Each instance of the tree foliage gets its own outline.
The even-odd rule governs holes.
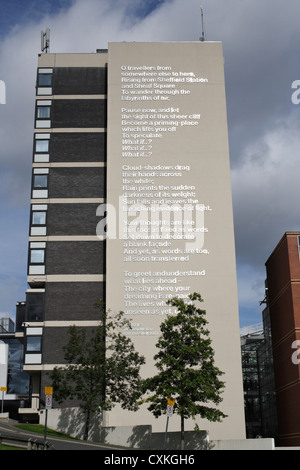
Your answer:
[[[167,402],[168,397],[175,399],[174,412],[181,416],[182,447],[183,449],[184,429],[184,419],[194,418],[198,415],[210,421],[220,421],[227,416],[211,404],[218,405],[222,400],[221,395],[225,384],[218,378],[223,374],[214,364],[214,352],[207,327],[206,312],[196,307],[194,301],[203,302],[199,293],[189,294],[189,301],[185,303],[182,299],[175,297],[167,302],[171,306],[176,308],[176,313],[167,317],[160,327],[162,333],[157,344],[158,352],[154,357],[158,371],[158,374],[144,381],[144,388],[150,395],[147,401],[150,402],[149,410],[157,417],[166,412]]]
[[[88,329],[74,326],[69,327],[69,338],[64,348],[66,367],[56,367],[50,375],[52,379],[55,399],[60,403],[67,399],[77,400],[81,409],[85,412],[86,420],[85,438],[87,439],[91,416],[96,413],[111,410],[118,402],[124,409],[137,410],[137,401],[140,396],[141,388],[140,367],[146,360],[136,351],[130,338],[121,332],[124,327],[130,328],[130,324],[124,317],[123,311],[112,319],[103,309],[103,304],[100,300],[97,305],[102,311],[100,323],[88,337]]]

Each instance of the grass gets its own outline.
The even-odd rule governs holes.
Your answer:
[[[16,428],[35,433],[39,434],[44,435],[45,428],[44,425],[36,424],[18,424],[14,426],[16,427]],[[56,437],[68,439],[73,439],[73,438],[69,436],[51,429],[47,427],[47,437]]]
[[[22,430],[23,430],[38,434],[44,436],[45,427],[44,425],[36,424],[17,424],[13,426],[15,427]],[[50,437],[55,437],[67,439],[75,439],[65,434],[58,432],[47,427],[47,438]],[[4,444],[0,444],[0,450],[27,450],[23,447],[21,447],[10,445]]]
[[[0,450],[26,450],[26,449],[15,446],[10,446],[1,444],[0,446]]]

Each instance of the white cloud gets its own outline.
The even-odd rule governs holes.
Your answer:
[[[300,5],[298,0],[290,0],[283,6],[280,0],[242,2],[238,0],[202,0],[207,40],[222,40],[224,49],[231,157],[240,299],[243,306],[257,306],[257,288],[253,291],[252,285],[258,286],[264,274],[264,262],[285,231],[300,229],[298,194],[300,164],[298,160],[300,140],[299,136],[300,108],[291,103],[291,82],[300,79],[298,38]],[[50,52],[95,52],[97,48],[106,48],[109,41],[197,41],[202,33],[199,0],[166,0],[146,18],[140,17],[147,0],[74,0],[70,7],[55,14],[44,15],[30,24],[16,26],[0,45],[0,79],[6,81],[6,105],[0,105],[0,176],[1,226],[5,227],[7,208],[15,219],[20,239],[28,236],[27,220],[31,167],[33,120],[34,115],[35,75],[37,56],[40,51],[40,31],[50,26],[51,34]],[[9,229],[2,232],[1,249],[15,279],[18,287],[13,291],[13,280],[6,282],[9,287],[5,294],[5,280],[0,293],[0,309],[10,300],[13,306],[19,293],[19,278],[27,272],[23,261],[17,264],[12,242],[4,254],[5,240],[14,240],[14,230],[11,224]],[[23,208],[24,214],[20,223],[17,209]],[[6,267],[4,260],[0,272],[4,280]]]

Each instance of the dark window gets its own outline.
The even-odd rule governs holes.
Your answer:
[[[27,339],[27,349],[26,347],[27,352],[41,352],[41,337],[39,336],[28,336]]]
[[[52,74],[44,74],[40,73],[39,75],[38,73],[38,86],[51,86],[52,82]]]
[[[34,188],[47,188],[48,184],[48,175],[46,174],[34,174],[33,177],[33,184]]]
[[[40,119],[49,119],[50,117],[50,113],[51,107],[49,106],[38,106],[37,109],[37,118]]]

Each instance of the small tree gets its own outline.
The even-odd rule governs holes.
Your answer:
[[[100,325],[93,330],[89,338],[87,336],[87,330],[73,326],[69,328],[69,339],[64,348],[66,367],[55,368],[50,374],[53,382],[54,398],[60,403],[67,399],[75,399],[79,401],[79,405],[86,415],[84,439],[87,440],[92,415],[112,409],[116,403],[120,403],[123,409],[137,410],[137,401],[141,393],[140,367],[145,361],[144,357],[137,353],[130,338],[121,333],[122,328],[130,325],[121,312],[112,319],[102,310]],[[103,310],[103,302],[99,301],[96,306]]]
[[[158,371],[157,375],[144,381],[144,392],[148,391],[153,392],[148,400],[151,404],[148,409],[157,417],[166,412],[168,396],[176,400],[174,410],[181,418],[181,449],[184,450],[184,419],[194,418],[198,415],[211,421],[220,421],[227,416],[216,408],[212,407],[211,403],[218,405],[222,400],[220,396],[225,384],[217,378],[223,374],[214,364],[214,353],[209,336],[209,332],[206,328],[207,321],[204,317],[206,312],[197,308],[193,302],[197,301],[202,302],[202,298],[198,293],[189,295],[190,302],[186,303],[181,299],[175,297],[167,302],[171,307],[176,307],[177,311],[174,315],[170,315],[161,325],[160,329],[162,333],[156,346],[160,350],[154,357]]]

